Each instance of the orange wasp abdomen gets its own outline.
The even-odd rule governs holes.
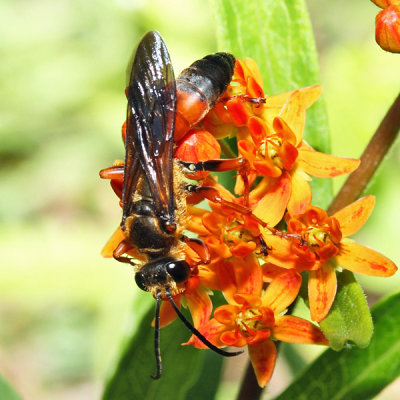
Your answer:
[[[195,62],[181,73],[176,81],[177,103],[174,137],[175,142],[179,141],[188,131],[192,127],[202,120],[207,113],[214,107],[226,89],[231,80],[235,63],[235,57],[228,53],[216,53],[207,56],[202,59]]]

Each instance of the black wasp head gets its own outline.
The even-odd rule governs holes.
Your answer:
[[[164,288],[172,282],[179,283],[186,281],[189,277],[190,269],[189,265],[186,261],[170,257],[161,257],[147,263],[135,274],[135,281],[139,288],[145,291],[152,291],[153,288]]]

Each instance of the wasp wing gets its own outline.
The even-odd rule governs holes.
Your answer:
[[[133,62],[127,90],[128,101],[126,138],[125,142],[126,152],[123,192],[123,223],[132,211],[133,198],[138,180],[142,175],[147,181],[150,192],[155,204],[157,215],[164,223],[165,227],[169,230],[175,229],[175,205],[173,193],[173,136],[176,108],[176,88],[173,70],[167,48],[161,36],[156,31],[151,31],[144,36],[137,48]]]

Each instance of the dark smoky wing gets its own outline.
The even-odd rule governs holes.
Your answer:
[[[135,171],[137,180],[140,175],[132,166],[137,158],[140,163],[140,168],[147,180],[150,191],[155,203],[157,214],[167,225],[173,226],[175,206],[173,194],[173,134],[175,121],[176,103],[176,90],[173,70],[167,48],[162,38],[157,32],[152,31],[147,33],[139,44],[134,58],[127,91],[128,103],[127,117],[126,152],[125,176],[123,192],[123,214],[125,218],[129,215],[134,191],[130,186],[136,180],[132,175]]]

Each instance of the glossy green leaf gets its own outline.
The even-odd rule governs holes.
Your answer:
[[[106,386],[102,400],[141,399],[149,400],[162,398],[175,400],[191,398],[196,399],[199,391],[204,391],[204,382],[207,382],[207,388],[208,398],[212,398],[216,391],[220,376],[222,361],[222,356],[214,357],[208,354],[211,350],[201,350],[188,346],[180,346],[190,337],[190,333],[178,320],[161,330],[161,352],[164,372],[160,380],[154,380],[149,376],[155,374],[154,339],[154,333],[151,322],[154,317],[154,307],[152,307],[143,318],[136,333],[127,344],[126,348],[113,375]],[[193,394],[188,398],[188,392]]]
[[[265,94],[276,94],[320,83],[318,58],[311,25],[304,0],[256,0],[252,1],[232,0],[211,0],[216,21],[218,45],[220,51],[229,51],[239,58],[251,57],[257,62],[263,77]],[[329,152],[329,144],[327,116],[323,99],[319,99],[307,112],[305,139],[318,151]],[[328,205],[332,198],[331,181],[314,178],[312,183],[314,204],[324,207]]]
[[[22,400],[22,398],[18,395],[7,381],[0,374],[0,399],[3,400]]]
[[[369,346],[364,349],[357,348],[345,349],[338,353],[330,349],[325,352],[305,371],[297,379],[286,391],[276,398],[276,400],[364,400],[371,399],[386,386],[400,375],[400,292],[382,300],[372,308],[372,316],[375,323],[375,332]]]
[[[370,312],[365,296],[361,287],[355,278],[352,272],[345,270],[343,272],[337,273],[338,285],[336,297],[328,316],[320,323],[321,328],[330,342],[332,349],[339,351],[347,344],[354,344],[360,347],[367,347],[370,341],[373,333],[373,324]]]

